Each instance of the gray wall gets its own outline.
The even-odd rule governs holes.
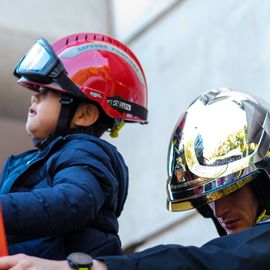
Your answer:
[[[191,212],[171,213],[165,209],[166,196],[165,187],[167,177],[166,166],[167,148],[171,133],[178,118],[185,108],[193,99],[206,90],[223,86],[227,86],[237,90],[243,90],[263,97],[270,103],[269,87],[270,51],[270,2],[266,0],[228,0],[224,1],[212,0],[188,0],[182,1],[178,0],[173,8],[148,25],[137,35],[126,41],[141,61],[148,79],[149,95],[149,122],[148,126],[136,125],[126,125],[117,140],[111,140],[123,154],[130,169],[130,187],[128,200],[120,220],[120,233],[124,246],[144,238],[157,230],[189,215]],[[0,156],[0,163],[8,152],[15,152],[28,148],[31,144],[24,131],[24,118],[28,104],[29,94],[20,89],[11,75],[15,63],[38,36],[43,36],[52,41],[66,34],[85,31],[113,33],[110,12],[111,0],[94,1],[86,0],[73,1],[65,0],[52,1],[18,0],[2,0],[0,4],[0,40],[1,44],[0,79],[1,83],[0,96],[0,118],[2,146]],[[205,241],[217,235],[211,222],[203,219],[198,215],[194,215],[184,224],[176,227],[146,243],[142,248],[159,243],[201,244]]]

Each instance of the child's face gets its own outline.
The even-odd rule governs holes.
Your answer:
[[[28,116],[26,124],[26,130],[29,135],[36,139],[45,139],[56,127],[60,111],[61,105],[59,101],[60,95],[58,92],[49,91],[45,91],[36,94],[32,96],[31,101],[31,105],[28,112]]]

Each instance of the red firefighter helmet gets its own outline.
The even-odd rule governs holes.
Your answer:
[[[64,71],[70,82],[76,86],[86,98],[98,103],[107,115],[113,118],[127,121],[145,123],[147,122],[147,85],[143,69],[140,63],[132,51],[122,43],[113,38],[103,34],[89,33],[80,33],[65,37],[53,43],[51,47],[47,42],[47,46],[53,49],[55,56],[60,61]],[[56,79],[49,81],[37,79],[33,80],[29,73],[20,72],[20,67],[24,67],[31,62],[31,74],[41,67],[45,66],[44,61],[49,53],[47,53],[45,59],[42,55],[42,61],[37,64],[35,62],[37,58],[37,48],[35,51],[35,61],[30,60],[24,61],[29,52],[16,67],[14,74],[20,78],[18,82],[22,85],[33,90],[38,90],[40,86],[52,89],[56,91],[71,93]],[[50,71],[54,76],[50,75],[46,67],[47,76],[56,77],[55,72],[56,68]],[[39,67],[33,68],[33,64]],[[43,43],[47,41],[42,39]]]

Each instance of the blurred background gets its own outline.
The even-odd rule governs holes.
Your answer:
[[[31,93],[18,85],[12,74],[15,64],[31,46],[36,38],[41,36],[52,42],[66,35],[79,32],[98,32],[111,35],[128,45],[138,57],[143,67],[148,81],[149,101],[149,124],[145,126],[133,124],[125,126],[117,140],[108,139],[116,146],[125,158],[130,170],[130,186],[128,199],[123,213],[120,219],[120,234],[123,245],[128,251],[139,250],[156,244],[167,243],[174,243],[199,246],[217,235],[213,224],[199,216],[194,210],[181,213],[171,213],[166,210],[166,181],[167,177],[166,164],[168,143],[175,124],[179,116],[192,101],[204,91],[225,86],[261,96],[270,102],[270,18],[270,0],[228,0],[224,1],[214,0],[89,0],[48,0],[44,1],[28,0],[1,0],[0,5],[0,128],[1,147],[0,156],[1,167],[8,154],[21,152],[32,147],[31,140],[26,134],[24,127]]]

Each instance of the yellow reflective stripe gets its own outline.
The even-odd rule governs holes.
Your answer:
[[[113,139],[114,138],[118,137],[120,131],[125,124],[125,123],[122,119],[117,125],[116,123],[112,129],[111,130],[110,135]]]
[[[263,210],[262,212],[258,217],[256,221],[256,224],[264,220],[269,218],[270,216],[268,215],[266,215],[266,210]]]

